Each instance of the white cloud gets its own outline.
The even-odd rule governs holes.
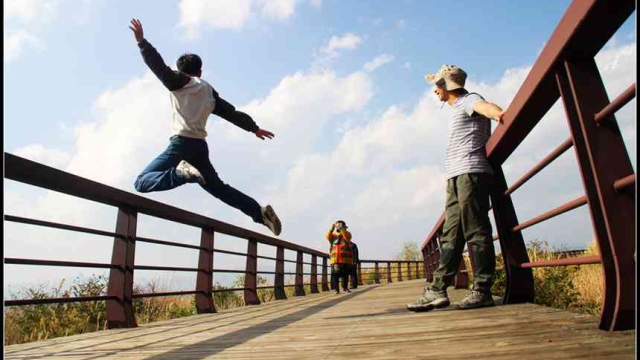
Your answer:
[[[188,38],[198,38],[203,28],[223,29],[238,30],[242,29],[246,22],[259,13],[265,18],[277,20],[285,20],[294,16],[297,0],[218,0],[214,1],[200,0],[183,0],[178,4],[179,12],[179,19],[178,28],[183,29]],[[321,1],[310,1],[313,7],[320,7]]]
[[[403,64],[403,68],[409,70],[411,69],[411,64],[410,62],[406,62]]]
[[[66,167],[71,157],[69,153],[54,149],[48,149],[39,144],[35,144],[16,149],[13,153],[18,156],[56,168],[61,169]]]
[[[10,63],[18,59],[26,49],[44,50],[44,43],[37,37],[25,31],[16,31],[14,32],[5,32],[4,37],[4,63]]]
[[[382,24],[383,20],[380,18],[376,18],[378,19],[375,19],[373,23],[375,25],[373,26],[378,26]]]
[[[340,37],[334,36],[330,39],[328,43],[323,49],[323,51],[328,52],[333,52],[341,49],[352,50],[358,47],[362,42],[361,37],[352,33],[348,33]]]
[[[12,19],[16,19],[26,23],[32,23],[36,21],[48,20],[57,14],[58,7],[63,0],[4,0],[4,7],[5,17],[10,20]]]
[[[378,56],[373,60],[364,64],[363,69],[364,71],[368,72],[372,72],[378,68],[379,67],[387,63],[392,62],[395,58],[393,55],[389,54],[383,54]]]
[[[405,29],[406,27],[406,21],[403,19],[399,20],[398,20],[396,24],[399,29]]]
[[[311,67],[316,68],[325,66],[340,56],[340,50],[354,50],[364,41],[361,37],[352,33],[348,33],[341,36],[332,36],[325,46],[321,48],[319,53],[314,53],[314,63]]]
[[[74,3],[74,13],[77,17],[81,17],[84,22],[88,21],[88,15],[85,14],[87,5],[96,0],[6,0],[3,2],[4,8],[4,13],[6,21],[4,39],[4,63],[10,63],[16,60],[29,49],[39,51],[45,48],[45,39],[47,36],[47,32],[53,21],[57,19],[61,6],[65,3]],[[24,27],[29,28],[28,32]]]
[[[315,8],[320,8],[322,4],[322,0],[310,0],[310,4]]]

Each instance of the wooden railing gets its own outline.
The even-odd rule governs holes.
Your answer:
[[[413,280],[425,277],[425,269],[422,260],[413,261],[397,260],[361,260],[358,266],[358,279],[360,286],[366,281],[371,281],[376,284],[398,282],[406,280]]]
[[[216,311],[212,293],[222,291],[243,291],[245,305],[260,304],[257,289],[273,288],[275,299],[286,299],[284,287],[295,286],[295,296],[305,296],[305,285],[310,288],[311,294],[329,290],[327,273],[329,254],[267,236],[164,204],[89,180],[10,154],[5,152],[5,178],[116,207],[118,213],[114,232],[8,215],[4,217],[6,221],[110,237],[114,239],[111,263],[98,263],[15,258],[4,258],[5,264],[40,266],[56,266],[110,269],[107,294],[103,296],[11,300],[5,301],[5,306],[11,306],[67,302],[106,301],[108,327],[135,327],[136,323],[132,306],[134,298],[183,295],[194,295],[197,313],[211,313]],[[194,290],[145,294],[133,294],[133,282],[135,270],[194,272],[198,274]],[[136,230],[138,213],[201,228],[200,246],[142,237],[137,235]],[[176,267],[136,264],[136,244],[141,242],[190,249],[198,252],[198,267]],[[245,274],[245,283],[243,288],[213,289],[213,277],[214,273],[230,273]],[[239,252],[214,248],[214,235],[217,233],[247,240],[247,252]],[[245,269],[227,269],[215,268],[213,261],[214,253],[226,254],[246,257]],[[258,258],[275,261],[275,271],[259,271],[257,265]],[[258,255],[258,243],[276,247],[276,257]],[[257,287],[257,277],[261,274],[274,274],[274,285]],[[284,259],[285,249],[297,252],[297,260]],[[285,262],[296,263],[296,272],[285,272]],[[285,275],[295,275],[295,284],[285,285]],[[311,272],[303,273],[303,265],[311,265]],[[310,276],[310,283],[303,283],[304,276]],[[321,280],[318,281],[318,266],[321,266]],[[311,256],[311,262],[304,261],[304,255]]]
[[[594,58],[616,31],[635,10],[635,3],[631,0],[574,0],[546,45],[504,115],[503,124],[497,127],[486,146],[487,155],[495,174],[491,197],[492,209],[497,229],[494,239],[500,241],[507,279],[505,303],[533,302],[535,296],[532,271],[533,267],[596,264],[602,264],[604,280],[604,294],[599,328],[606,330],[619,330],[635,328],[635,174],[614,115],[616,111],[635,98],[636,87],[635,83],[613,101],[609,101]],[[600,255],[535,262],[530,263],[521,230],[585,205],[589,207]],[[586,194],[524,222],[519,222],[510,195],[572,146],[575,152]],[[509,187],[502,171],[503,164],[560,97],[562,99],[571,134],[566,140]],[[422,246],[428,282],[433,280],[433,272],[439,261],[439,238],[444,221],[444,213],[433,227]],[[465,282],[466,271],[461,271],[456,280]]]

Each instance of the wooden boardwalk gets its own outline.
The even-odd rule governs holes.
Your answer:
[[[465,311],[444,309],[423,313],[410,313],[403,307],[420,293],[424,284],[423,279],[384,285],[377,285],[360,288],[352,293],[336,295],[330,292],[212,314],[201,315],[144,325],[134,329],[112,330],[5,347],[5,359],[296,359],[537,359],[634,359],[634,331],[610,333],[598,330],[596,318],[530,304],[511,305]],[[453,302],[464,296],[466,291],[450,290]]]

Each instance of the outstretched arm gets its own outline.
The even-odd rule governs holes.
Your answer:
[[[214,96],[216,97],[216,104],[213,113],[221,117],[239,127],[247,131],[252,132],[259,138],[263,140],[266,138],[270,139],[274,137],[274,134],[264,129],[260,129],[253,119],[246,113],[236,110],[234,106],[222,98],[218,96],[218,94],[214,92]]]
[[[173,71],[170,67],[167,66],[161,56],[157,51],[144,37],[141,22],[137,19],[132,19],[130,28],[133,32],[144,61],[152,71],[169,91],[173,91],[178,90],[186,85],[190,81],[190,77],[182,73]]]
[[[493,103],[484,101],[478,101],[473,105],[473,110],[483,116],[496,121],[502,124],[502,119],[504,112],[500,107]]]

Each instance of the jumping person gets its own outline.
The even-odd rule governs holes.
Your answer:
[[[144,61],[152,71],[169,91],[173,110],[173,131],[168,148],[148,165],[137,178],[135,182],[136,190],[144,193],[148,192],[169,190],[187,183],[199,183],[202,188],[225,203],[241,211],[258,223],[265,225],[277,236],[281,231],[281,223],[270,204],[262,207],[255,200],[221,181],[209,158],[209,151],[205,138],[207,134],[205,128],[209,115],[213,113],[241,128],[252,133],[261,140],[274,138],[274,134],[258,127],[250,116],[235,109],[235,107],[221,97],[210,84],[200,78],[202,73],[202,62],[199,56],[194,54],[183,54],[177,61],[178,71],[174,71],[166,65],[160,54],[144,37],[141,22],[137,19],[132,19],[130,28],[133,32]]]
[[[504,112],[500,107],[483,99],[479,94],[468,92],[464,87],[467,74],[457,66],[443,65],[436,74],[426,75],[426,80],[435,84],[435,91],[440,101],[448,103],[453,109],[453,118],[446,151],[447,182],[445,218],[440,244],[441,255],[439,265],[434,274],[434,281],[415,302],[407,305],[408,310],[417,311],[449,306],[450,302],[446,290],[452,283],[458,269],[466,241],[471,251],[474,262],[474,287],[468,296],[453,306],[458,309],[468,309],[495,305],[490,291],[495,270],[495,253],[490,221],[488,216],[489,206],[489,190],[493,177],[493,171],[487,159],[485,147],[491,133],[490,119],[501,122]]]

